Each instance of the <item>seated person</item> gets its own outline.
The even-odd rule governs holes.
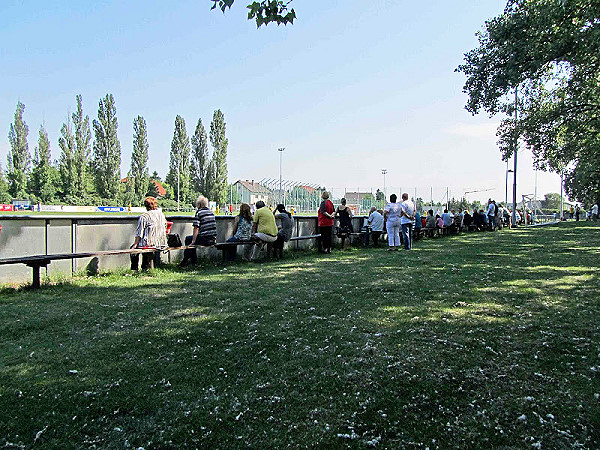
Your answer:
[[[283,251],[284,243],[289,241],[292,236],[294,224],[294,220],[293,215],[289,212],[285,210],[285,206],[282,204],[278,204],[274,212],[273,213],[276,219],[279,219],[281,222],[281,227],[277,234],[277,239],[273,245],[274,250],[276,254],[279,258],[283,257]]]
[[[436,215],[436,225],[438,229],[443,229],[444,227],[444,220],[438,215]]]
[[[473,221],[473,217],[469,214],[468,210],[465,210],[463,220],[463,225],[468,228],[469,227],[472,225]]]
[[[255,203],[256,209],[256,213],[254,214],[252,232],[252,237],[255,242],[252,254],[250,259],[255,260],[265,244],[271,244],[275,242],[277,238],[278,229],[277,228],[275,218],[270,209],[265,207],[264,201],[259,201]],[[269,245],[267,249],[269,251]]]
[[[370,232],[367,236],[366,244],[368,245],[368,236],[370,235],[373,242],[373,246],[378,247],[379,245],[379,238],[383,232],[384,226],[384,217],[374,206],[370,208],[369,216],[367,221]]]
[[[197,200],[197,210],[193,222],[193,235],[185,237],[185,245],[213,246],[216,242],[216,221],[213,213],[208,206],[208,199],[201,195]],[[180,265],[183,267],[189,264],[195,264],[197,260],[196,248],[184,250],[184,257]]]
[[[158,209],[157,199],[150,196],[143,201],[147,211],[141,215],[138,221],[134,242],[130,248],[136,248],[153,247],[159,249],[168,247],[167,246],[166,219],[162,211]],[[152,259],[157,265],[160,261],[160,252],[142,253],[142,270],[148,269],[151,265]],[[139,253],[130,255],[131,265],[131,270],[137,271],[139,263]]]
[[[228,242],[237,242],[250,241],[251,237],[252,221],[252,216],[250,206],[245,203],[241,203],[239,215],[234,219],[234,225],[233,236],[226,240]],[[227,250],[227,259],[234,261],[237,251],[235,246]],[[243,253],[242,257],[244,260],[248,260],[247,253],[250,247],[245,245],[243,249]]]

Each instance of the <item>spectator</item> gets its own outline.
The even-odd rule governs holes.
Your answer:
[[[185,237],[185,245],[211,246],[216,244],[216,223],[215,216],[209,207],[208,199],[202,195],[197,200],[197,210],[193,222],[193,235]],[[190,264],[195,264],[197,260],[196,248],[184,250],[184,257],[179,266],[184,267]]]
[[[130,248],[138,248],[151,247],[161,249],[167,247],[166,226],[166,219],[162,211],[158,209],[157,199],[150,196],[144,200],[144,205],[147,211],[141,215],[138,221],[134,242]],[[149,252],[147,253],[142,253],[142,270],[149,269],[154,258],[155,265],[160,262],[160,252]],[[134,254],[130,254],[131,270],[137,271],[139,263],[139,253]]]
[[[439,229],[443,229],[444,227],[444,221],[441,216],[437,215],[436,216],[436,227]]]
[[[284,204],[278,204],[275,209],[274,214],[276,219],[280,219],[281,223],[281,227],[277,234],[277,239],[273,245],[274,251],[278,258],[283,258],[283,253],[284,243],[289,241],[292,236],[294,223],[294,219],[292,214],[286,210]]]
[[[413,236],[414,236],[414,240],[417,240],[420,233],[420,231],[422,227],[422,221],[421,216],[418,210],[415,211],[414,227],[414,231]]]
[[[428,210],[426,219],[425,224],[425,229],[427,230],[429,237],[433,237],[434,232],[437,226],[436,222],[436,218],[434,215],[433,209],[429,209],[431,210]]]
[[[331,253],[332,241],[332,230],[334,222],[334,208],[333,204],[329,199],[329,192],[322,192],[322,200],[318,212],[318,225],[321,236],[320,240],[318,241],[319,245],[319,253]]]
[[[575,220],[578,221],[579,221],[580,217],[580,210],[579,205],[575,205]]]
[[[337,235],[342,241],[341,248],[344,249],[345,245],[345,241],[353,231],[352,218],[353,217],[352,210],[345,204],[347,203],[345,198],[341,198],[341,204],[336,210],[334,216],[335,218],[339,217],[339,227],[337,231]]]
[[[401,215],[400,219],[404,248],[406,250],[412,249],[412,233],[413,221],[415,217],[415,208],[414,203],[410,200],[407,193],[403,193],[402,196],[401,211]]]
[[[449,228],[453,223],[453,215],[450,214],[447,209],[444,209],[444,213],[441,216],[445,228]]]
[[[400,222],[401,208],[397,201],[397,196],[393,193],[390,197],[390,202],[386,206],[384,210],[384,217],[386,220],[386,228],[388,237],[389,251],[398,250],[400,246]]]
[[[242,203],[240,207],[240,210],[234,221],[233,236],[228,239],[227,242],[239,242],[248,241],[251,239],[252,217],[250,205]],[[228,260],[234,260],[237,251],[235,247],[227,250],[228,254],[227,256]],[[248,260],[248,252],[250,245],[243,245],[242,259],[246,261]]]
[[[591,217],[594,221],[598,219],[599,210],[598,203],[597,201],[593,206],[591,210]]]
[[[379,247],[379,239],[383,231],[384,225],[384,218],[382,214],[374,207],[371,207],[369,216],[367,221],[374,247]],[[368,246],[368,236],[366,242]]]
[[[275,218],[270,209],[266,208],[264,201],[258,201],[256,204],[256,212],[253,218],[252,236],[254,241],[255,241],[253,250],[250,260],[256,260],[260,251],[261,251],[265,244],[267,244],[267,257],[269,257],[270,244],[276,242],[278,230],[276,225]]]
[[[488,227],[490,231],[494,231],[495,227],[495,212],[496,208],[494,203],[492,199],[488,199],[487,219]]]
[[[472,217],[468,210],[466,210],[464,211],[463,220],[463,226],[467,228],[467,231],[473,222],[473,215]]]

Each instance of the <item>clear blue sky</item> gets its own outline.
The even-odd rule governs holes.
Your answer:
[[[2,75],[0,85],[0,160],[5,170],[9,145],[7,136],[18,100],[26,105],[24,117],[30,128],[29,147],[33,155],[40,125],[44,123],[50,136],[53,160],[59,158],[58,135],[63,122],[75,107],[75,96],[82,93],[85,113],[95,119],[100,98],[111,92],[116,100],[122,156],[121,174],[125,177],[130,165],[133,119],[139,114],[147,120],[150,148],[149,168],[166,176],[175,115],[185,118],[190,137],[200,117],[208,131],[214,109],[222,109],[227,122],[229,180],[279,178],[279,147],[285,147],[283,169],[285,179],[315,183],[339,190],[369,190],[383,187],[381,169],[386,167],[388,192],[402,188],[428,199],[433,186],[435,200],[440,200],[447,186],[455,198],[470,190],[495,189],[467,196],[472,199],[505,198],[505,167],[496,146],[495,128],[500,118],[473,117],[464,110],[463,75],[453,72],[465,53],[477,45],[475,34],[486,20],[502,12],[505,0],[472,0],[413,2],[402,0],[293,0],[298,21],[287,27],[271,25],[257,30],[254,22],[246,20],[246,1],[238,0],[227,14],[210,10],[210,0],[113,0],[95,1],[53,0],[1,0],[0,9],[3,25],[0,31]],[[519,195],[533,193],[534,179],[530,157],[525,150],[520,153]],[[538,194],[560,191],[556,175],[538,174]]]

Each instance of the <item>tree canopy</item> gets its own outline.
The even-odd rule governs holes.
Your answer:
[[[254,1],[247,6],[248,10],[248,20],[254,19],[258,27],[274,22],[280,25],[292,24],[296,16],[294,9],[289,7],[292,0],[287,1],[279,0],[263,0],[259,1]],[[220,8],[224,14],[227,9],[232,7],[234,0],[210,0],[214,3],[211,9]]]
[[[596,0],[510,0],[502,14],[485,23],[483,31],[478,33],[479,46],[465,54],[465,63],[456,69],[468,76],[463,90],[469,97],[466,107],[473,115],[485,110],[492,116],[499,113],[507,115],[498,129],[499,145],[504,158],[509,158],[514,150],[515,139],[521,139],[532,152],[537,168],[562,173],[565,177],[565,187],[570,196],[586,203],[596,201],[600,196],[600,89],[600,3]],[[514,101],[514,91],[518,89],[518,103]],[[514,121],[515,105],[518,111],[518,120]]]

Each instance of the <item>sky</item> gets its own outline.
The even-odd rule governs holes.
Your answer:
[[[122,154],[121,173],[124,178],[130,166],[134,117],[143,116],[147,122],[149,146],[149,170],[166,176],[176,114],[183,116],[190,137],[200,118],[208,132],[215,109],[223,111],[227,125],[229,181],[279,179],[280,161],[284,180],[321,185],[337,193],[383,189],[382,169],[386,169],[386,193],[406,191],[428,200],[441,201],[448,191],[452,197],[483,201],[489,198],[505,201],[506,163],[502,161],[495,134],[501,117],[473,116],[465,110],[464,75],[454,71],[468,51],[477,46],[476,32],[482,29],[485,21],[501,13],[506,0],[432,0],[424,3],[404,0],[292,0],[298,18],[293,25],[260,27],[247,19],[246,1],[237,0],[227,14],[210,10],[211,0],[109,0],[86,2],[71,0],[1,0],[0,9],[3,24],[0,32],[0,162],[5,170],[9,147],[8,134],[18,100],[25,104],[24,118],[29,126],[29,151],[33,154],[42,123],[49,133],[53,160],[59,157],[58,139],[61,126],[75,109],[75,95],[82,94],[85,114],[97,119],[98,101],[110,92],[115,97]],[[518,196],[536,193],[536,175],[527,149],[518,152]],[[537,172],[537,195],[561,191],[558,175]]]

